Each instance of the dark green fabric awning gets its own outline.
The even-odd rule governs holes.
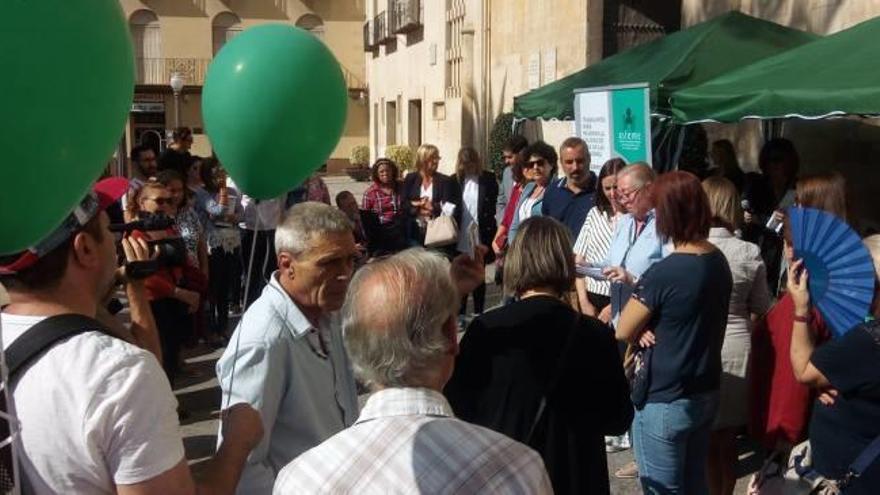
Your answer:
[[[733,11],[610,57],[583,70],[518,97],[514,98],[514,115],[518,118],[573,119],[574,89],[621,84],[649,83],[651,92],[651,108],[654,113],[669,115],[668,98],[673,91],[699,84],[732,70],[801,45],[816,39],[816,35],[793,29]]]
[[[815,118],[846,114],[880,115],[880,17],[878,17],[791,50],[727,73],[703,84],[679,91],[672,95],[673,115],[676,122],[682,123],[704,121],[734,122],[746,118],[775,118],[792,117]]]

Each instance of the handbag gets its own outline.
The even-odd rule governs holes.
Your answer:
[[[458,227],[453,217],[446,215],[441,215],[427,222],[424,245],[429,248],[434,247],[441,247],[456,243],[458,240]]]
[[[650,388],[650,370],[653,351],[653,347],[646,348],[636,345],[630,345],[627,350],[624,360],[625,375],[629,382],[630,386],[630,397],[634,407],[639,411],[643,408],[647,400],[648,392]]]

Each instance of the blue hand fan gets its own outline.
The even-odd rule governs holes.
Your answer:
[[[841,219],[830,213],[812,208],[793,207],[788,210],[795,259],[803,259],[809,278],[809,290],[812,301],[836,335],[840,336],[864,320],[869,311],[874,292],[875,276],[872,260],[859,235]]]

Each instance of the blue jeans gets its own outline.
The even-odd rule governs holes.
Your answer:
[[[676,400],[670,403],[647,403],[641,411],[636,411],[632,428],[633,444],[643,491],[647,494],[708,494],[706,467],[710,432],[718,407],[719,399],[717,391]]]

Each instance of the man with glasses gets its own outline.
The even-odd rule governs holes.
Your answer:
[[[631,296],[636,282],[652,265],[667,255],[669,251],[664,247],[664,243],[656,234],[656,219],[651,198],[650,189],[656,175],[652,168],[644,162],[636,162],[622,169],[617,175],[617,189],[615,193],[617,200],[626,212],[617,223],[605,263],[607,267],[604,271],[605,276],[612,282],[610,290],[611,304],[605,307],[601,316],[605,322],[611,317],[612,324],[616,324],[621,311]],[[629,479],[638,477],[638,467],[634,461],[614,472],[617,478]],[[607,437],[611,451],[629,448],[630,444],[628,437],[624,435],[620,437]]]
[[[586,142],[577,137],[570,137],[561,144],[559,151],[559,157],[564,177],[553,180],[547,188],[542,207],[542,214],[557,219],[569,228],[573,239],[576,239],[583,225],[589,210],[593,205],[593,197],[597,180],[595,174],[589,169],[590,161],[590,155]]]
[[[618,222],[616,227],[605,263],[608,267],[603,271],[612,283],[610,308],[612,321],[616,322],[620,312],[628,300],[636,282],[648,268],[666,255],[663,242],[656,234],[656,220],[650,195],[650,189],[656,175],[652,168],[644,162],[636,162],[622,169],[617,175],[617,199],[626,212]]]

